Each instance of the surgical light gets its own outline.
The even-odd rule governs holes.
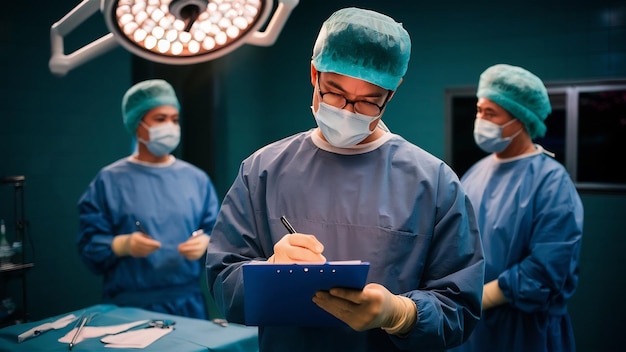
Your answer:
[[[150,61],[175,65],[193,64],[208,61],[225,55],[244,44],[267,46],[274,44],[287,19],[300,0],[279,0],[274,10],[274,0],[84,0],[55,24],[50,29],[52,53],[49,65],[51,72],[59,76],[64,76],[70,70],[120,45],[132,53]],[[109,33],[80,48],[69,54],[65,54],[64,37],[99,10],[103,14]],[[274,13],[264,30],[259,30],[267,21],[273,9]]]

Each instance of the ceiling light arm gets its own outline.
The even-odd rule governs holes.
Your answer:
[[[63,76],[72,69],[120,45],[124,47],[134,54],[152,61],[168,64],[192,64],[209,60],[225,55],[245,43],[261,46],[269,46],[275,43],[291,12],[298,4],[300,0],[278,0],[274,13],[264,31],[259,30],[269,15],[275,0],[256,0],[257,8],[248,8],[244,11],[240,11],[241,1],[234,1],[231,8],[229,2],[202,0],[126,0],[122,3],[117,0],[82,0],[79,4],[50,28],[51,54],[49,66],[52,73],[58,76]],[[99,10],[104,15],[106,24],[111,32],[69,54],[65,54],[64,37]],[[180,21],[184,21],[184,28],[180,28]]]
[[[52,55],[49,64],[50,71],[59,76],[64,76],[69,70],[118,46],[118,43],[111,32],[69,54],[65,55],[63,38],[77,27],[88,18],[100,10],[100,0],[84,0],[60,20],[52,25],[50,32],[51,38],[51,51]]]
[[[300,0],[279,0],[276,10],[265,30],[262,32],[259,31],[252,33],[246,41],[247,43],[259,46],[269,46],[274,44],[292,11],[298,4]]]

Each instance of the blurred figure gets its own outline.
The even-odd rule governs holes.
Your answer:
[[[207,319],[207,309],[200,283],[203,260],[218,210],[218,198],[213,185],[207,174],[198,168],[169,154],[177,147],[180,137],[179,112],[180,106],[174,90],[165,80],[154,79],[137,83],[125,93],[122,103],[123,122],[127,130],[138,142],[136,153],[113,163],[100,170],[78,202],[80,224],[78,242],[80,256],[91,271],[103,277],[103,302],[124,306],[132,306],[165,313]]]
[[[318,128],[290,136],[262,148],[243,161],[238,174],[222,205],[207,254],[208,283],[217,303],[229,321],[245,323],[242,265],[256,259],[278,264],[361,259],[370,263],[368,284],[361,290],[335,288],[314,294],[313,302],[347,324],[339,327],[263,326],[259,328],[260,351],[294,351],[370,351],[439,350],[463,343],[479,319],[484,267],[481,243],[473,210],[455,174],[445,163],[385,128],[380,119],[407,71],[411,46],[410,36],[400,23],[381,13],[357,8],[346,8],[336,12],[323,24],[313,50],[310,74],[312,87],[312,112]],[[284,215],[299,233],[287,234],[280,219]]]
[[[564,167],[554,159],[552,154],[533,142],[534,138],[543,136],[547,130],[544,121],[552,110],[546,88],[540,79],[525,69],[511,65],[499,64],[489,68],[481,74],[477,94],[478,98],[474,134],[477,145],[490,154],[471,167],[461,180],[476,210],[485,252],[486,269],[483,296],[483,317],[469,341],[455,351],[504,351],[508,352],[575,351],[575,343],[573,331],[566,305],[577,287],[583,224],[583,207],[576,189]]]

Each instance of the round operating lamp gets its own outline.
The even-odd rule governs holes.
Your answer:
[[[52,55],[49,65],[52,72],[58,75],[64,75],[71,69],[111,49],[119,44],[132,53],[150,61],[177,65],[198,63],[211,60],[224,55],[246,43],[263,46],[268,46],[274,43],[292,10],[300,0],[279,0],[272,18],[264,31],[260,33],[260,28],[265,25],[274,7],[274,0],[83,0],[78,6],[51,27]],[[68,55],[63,52],[63,37],[98,10],[102,12],[110,33]]]
[[[224,0],[220,1],[198,0],[118,0],[108,2],[103,11],[108,28],[119,40],[120,44],[133,53],[156,62],[175,64],[184,64],[202,62],[222,55],[233,50],[241,44],[245,43],[245,38],[265,23],[272,5],[259,0]]]

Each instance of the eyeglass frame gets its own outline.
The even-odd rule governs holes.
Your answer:
[[[340,94],[329,91],[322,93],[320,83],[320,77],[322,72],[317,71],[317,90],[320,97],[320,101],[328,104],[330,103],[324,102],[324,95],[329,94],[343,99],[346,102],[341,106],[337,106],[329,104],[337,108],[344,109],[350,103],[353,107],[355,112],[360,113],[357,109],[355,103],[363,103],[375,106],[379,109],[378,114],[374,115],[370,115],[362,114],[371,117],[377,117],[381,116],[382,112],[386,105],[388,103],[393,92],[392,90],[387,90],[387,95],[383,104],[379,106],[378,104],[365,100],[349,100],[344,96]]]

